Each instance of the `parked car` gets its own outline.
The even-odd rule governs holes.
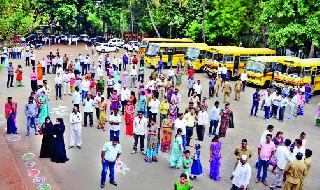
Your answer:
[[[123,48],[127,50],[129,49],[129,46],[130,48],[133,43],[138,43],[138,41],[129,41],[128,43],[124,44]]]
[[[130,51],[134,52],[138,52],[139,46],[139,42],[133,42],[128,48],[127,50]]]
[[[116,52],[116,54],[119,50],[119,48],[111,44],[107,43],[96,43],[96,51],[99,52]]]
[[[80,34],[79,39],[79,41],[88,42],[89,40],[89,36],[86,34]]]
[[[61,41],[67,42],[68,41],[68,37],[66,35],[62,34],[59,36],[59,37]]]
[[[75,35],[69,35],[68,40],[71,38],[71,44],[75,43],[76,45],[79,40],[79,37]]]
[[[108,43],[118,47],[123,47],[124,43],[124,41],[118,38],[114,38],[110,39]]]

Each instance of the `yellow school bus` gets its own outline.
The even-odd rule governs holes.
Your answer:
[[[145,54],[145,62],[148,64],[153,67],[157,66],[158,62],[161,57],[165,66],[173,66],[173,67],[178,65],[178,61],[181,60],[183,66],[185,62],[184,57],[186,52],[189,47],[198,47],[207,46],[206,44],[202,43],[150,43]]]
[[[217,68],[222,64],[226,66],[228,70],[228,72],[229,78],[234,77],[239,77],[246,65],[248,60],[250,57],[263,56],[268,56],[275,55],[277,51],[266,48],[249,48],[230,46],[215,46],[211,49],[213,49],[213,60],[214,60],[211,65],[207,65],[207,69],[208,68],[212,69],[208,71],[210,71],[215,70],[212,72],[216,72]]]
[[[247,82],[248,84],[252,84],[258,86],[265,86],[267,87],[271,85],[273,81],[273,76],[276,66],[277,68],[278,63],[291,58],[291,56],[261,56],[257,57],[252,57],[248,59],[247,65],[245,68],[247,72],[247,77],[248,75]]]
[[[278,63],[276,69],[275,67],[273,86],[276,87],[281,88],[287,84],[290,89],[294,90],[308,83],[312,84],[312,92],[320,90],[320,58],[298,59],[300,58],[295,57],[291,57],[291,58],[286,59]]]
[[[150,43],[193,43],[193,40],[191,39],[186,38],[176,39],[160,38],[144,38],[141,42],[138,52],[139,55],[144,56],[145,53],[147,48]]]
[[[198,70],[203,70],[205,65],[207,64],[211,64],[212,60],[213,51],[212,48],[206,45],[205,46],[197,47],[189,47],[186,52],[185,56],[185,60],[190,60],[192,64],[193,69]]]

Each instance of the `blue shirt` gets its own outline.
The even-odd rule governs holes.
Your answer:
[[[220,112],[219,108],[217,108],[214,106],[213,106],[210,112],[210,121],[216,120],[214,121],[219,121],[220,113]]]
[[[282,90],[282,94],[288,96],[290,95],[290,92],[289,88],[283,88]]]
[[[32,102],[34,103],[29,104],[29,103],[25,105],[25,115],[28,117],[33,117],[37,116],[38,112],[38,108],[36,103]]]
[[[253,95],[253,103],[259,103],[260,95],[259,93],[255,92]]]
[[[74,70],[80,70],[81,68],[80,62],[75,62],[74,66]]]
[[[215,83],[215,80],[211,79],[209,81],[209,87],[214,87]]]

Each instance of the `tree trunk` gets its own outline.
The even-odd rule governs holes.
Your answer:
[[[131,36],[133,33],[133,17],[132,10],[130,10],[131,22]]]
[[[205,35],[206,37],[205,30],[205,18],[206,4],[206,0],[202,0],[202,13],[203,11],[202,16],[202,38],[204,43],[206,42]]]
[[[265,27],[262,27],[261,31],[262,29],[262,35],[263,39],[262,37],[263,43],[263,47],[266,47],[267,45],[267,36],[266,35],[267,31]]]
[[[151,10],[149,5],[148,0],[146,0],[147,7],[150,19],[153,27],[159,39],[161,37],[159,32],[154,22],[151,12]]]
[[[313,58],[314,56],[314,41],[312,41],[309,54],[309,58]]]

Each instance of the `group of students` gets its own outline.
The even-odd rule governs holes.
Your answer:
[[[62,88],[64,93],[72,96],[73,111],[70,115],[70,143],[69,148],[76,146],[81,150],[82,144],[81,135],[82,127],[94,126],[93,118],[94,112],[98,123],[96,128],[105,130],[107,120],[109,124],[110,139],[113,143],[104,146],[102,160],[103,168],[101,182],[101,187],[104,187],[106,170],[109,166],[111,173],[116,159],[121,153],[120,141],[121,121],[121,113],[125,122],[125,132],[127,136],[133,136],[134,141],[132,154],[137,153],[137,146],[140,140],[140,150],[145,156],[146,163],[158,162],[157,156],[159,151],[166,153],[171,151],[170,164],[172,168],[182,168],[183,173],[179,181],[175,183],[176,190],[193,187],[185,180],[194,179],[203,173],[200,159],[201,142],[205,139],[205,129],[210,120],[209,136],[215,135],[210,145],[210,179],[220,181],[221,152],[222,144],[219,137],[226,137],[227,128],[234,128],[233,117],[230,105],[227,101],[231,91],[231,86],[227,77],[218,76],[209,80],[209,98],[214,95],[218,96],[219,89],[223,88],[225,105],[223,109],[219,109],[219,104],[217,100],[208,115],[207,111],[208,107],[206,97],[203,97],[201,80],[194,80],[194,71],[191,66],[184,72],[181,66],[176,69],[170,68],[166,73],[156,68],[151,74],[148,81],[144,81],[144,61],[135,55],[129,56],[126,52],[120,59],[112,58],[108,55],[104,57],[99,53],[98,64],[94,63],[89,56],[85,58],[80,55],[73,63],[66,54],[62,59],[58,49],[56,55],[49,54],[47,58],[47,74],[55,74],[55,82],[56,100],[62,99]],[[34,128],[37,135],[40,130],[43,135],[41,157],[50,157],[53,161],[64,162],[68,160],[66,155],[63,136],[64,128],[63,119],[57,119],[57,123],[53,125],[50,120],[50,101],[49,97],[50,89],[45,79],[42,85],[37,84],[45,73],[41,63],[41,71],[33,68],[30,76],[32,92],[28,102],[25,107],[25,113],[27,117],[27,135],[30,135],[30,128]],[[247,161],[251,156],[244,156],[238,150],[237,157],[237,166],[234,172],[232,181],[234,189],[246,188],[248,181],[239,182],[243,171],[242,166],[249,168]],[[17,133],[15,125],[16,113],[16,103],[9,97],[6,106],[6,116],[8,123],[8,133]],[[188,76],[188,108],[184,111],[179,109],[183,101],[181,97],[180,86],[182,82],[183,74]],[[197,134],[194,154],[191,156],[190,150],[194,129]],[[264,110],[268,110],[270,92],[267,91],[263,104]],[[238,80],[235,87],[237,93],[244,90],[243,81]],[[114,147],[117,154],[112,159],[108,156],[110,147]],[[135,90],[131,91],[127,86],[130,76],[130,88],[136,88],[139,81],[137,96]],[[50,72],[50,66],[57,61],[57,67]],[[114,175],[110,174],[110,182],[115,186]],[[253,99],[259,103],[260,95],[255,94]],[[262,162],[258,163],[260,169],[265,166]],[[256,112],[259,106],[255,102],[254,106]],[[146,137],[147,141],[146,152],[144,146]],[[276,111],[272,111],[272,116],[276,116]],[[234,98],[238,101],[238,95]],[[127,64],[129,69],[127,73]]]

